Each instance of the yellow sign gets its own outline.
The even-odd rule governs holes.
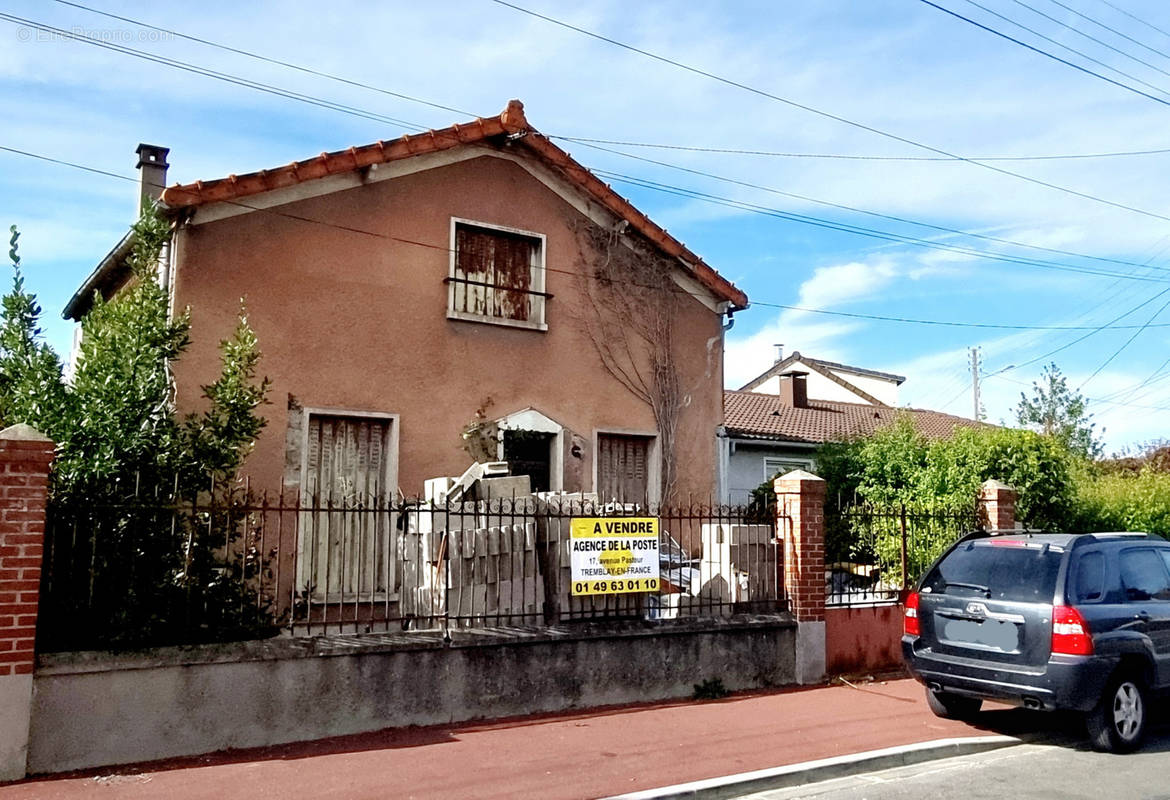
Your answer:
[[[659,591],[659,520],[655,518],[573,518],[570,527],[571,595],[579,596],[647,592]]]

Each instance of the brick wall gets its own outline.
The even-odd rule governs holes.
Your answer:
[[[986,530],[997,531],[1013,530],[1016,528],[1015,507],[1018,494],[1015,489],[997,480],[989,479],[981,485],[978,501],[980,523]]]
[[[774,490],[777,495],[778,531],[785,539],[785,583],[792,612],[798,621],[823,621],[825,616],[824,507],[826,484],[823,479],[802,471],[796,471],[775,479]]]
[[[48,471],[53,458],[53,442],[42,439],[0,439],[0,675],[31,674],[33,669],[35,635],[43,550]]]

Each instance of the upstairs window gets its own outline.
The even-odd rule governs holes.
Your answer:
[[[448,280],[448,318],[545,330],[545,302],[549,296],[544,291],[544,237],[539,234],[453,219],[453,250],[451,270]]]

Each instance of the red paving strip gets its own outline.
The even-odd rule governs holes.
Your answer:
[[[934,717],[927,709],[918,683],[906,679],[851,687],[842,685],[737,696],[722,701],[647,705],[519,719],[386,731],[258,750],[228,752],[209,756],[0,786],[0,800],[70,800],[80,798],[167,800],[286,797],[325,798],[540,798],[544,800],[580,800],[940,738],[986,735],[987,730]]]

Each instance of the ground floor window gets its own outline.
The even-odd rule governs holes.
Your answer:
[[[812,460],[802,460],[775,458],[766,458],[764,462],[765,466],[763,480],[767,481],[796,470],[812,471]]]
[[[302,508],[299,527],[301,584],[315,595],[341,599],[385,593],[394,589],[393,532],[388,515],[375,510],[392,500],[395,488],[391,483],[393,418],[309,412],[306,437]]]
[[[651,496],[651,454],[654,436],[602,433],[598,435],[597,455],[597,492],[602,503],[614,500],[621,502],[646,504]]]

